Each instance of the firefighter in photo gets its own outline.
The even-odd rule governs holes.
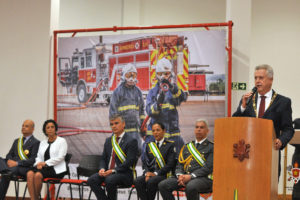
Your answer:
[[[156,76],[158,81],[154,88],[151,89],[148,94],[146,104],[146,111],[151,119],[148,128],[147,133],[146,142],[153,141],[154,139],[152,135],[152,126],[155,122],[159,121],[163,123],[166,129],[165,137],[169,140],[175,141],[176,151],[178,152],[184,144],[184,142],[180,134],[179,123],[179,119],[178,115],[177,108],[181,103],[187,99],[187,95],[172,82],[173,75],[172,72],[172,64],[167,58],[163,58],[157,62],[156,69]]]
[[[144,102],[141,90],[136,86],[137,80],[137,70],[133,64],[129,63],[122,70],[122,80],[120,84],[114,91],[112,95],[110,104],[109,113],[109,118],[117,114],[121,115],[125,121],[125,132],[130,134],[138,140],[139,149],[141,149],[142,144],[142,140],[140,134],[140,128],[143,121],[145,117],[144,114]]]
[[[155,141],[154,142],[150,142],[146,144],[146,149],[145,158],[143,164],[144,173],[136,179],[135,185],[138,195],[141,200],[154,200],[158,187],[159,182],[167,178],[168,175],[171,175],[172,170],[175,168],[176,163],[175,154],[175,149],[174,142],[168,140],[164,138],[165,132],[165,128],[163,124],[159,122],[157,122],[152,125],[152,130]]]
[[[207,121],[203,119],[196,120],[194,132],[195,136],[195,141],[188,143],[181,149],[176,167],[175,173],[176,177],[172,177],[165,180],[159,183],[158,187],[161,194],[164,200],[174,200],[174,196],[172,194],[173,191],[178,189],[184,187],[187,200],[199,200],[199,193],[206,193],[211,192],[212,188],[213,156],[213,152],[214,144],[206,138],[209,132],[208,125]]]

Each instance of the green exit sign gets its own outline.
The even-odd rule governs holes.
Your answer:
[[[246,83],[234,82],[232,82],[232,90],[246,90],[247,88],[247,87]]]

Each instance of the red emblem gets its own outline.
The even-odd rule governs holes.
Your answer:
[[[290,172],[289,170],[288,173],[290,176],[288,180],[290,181],[291,179],[294,183],[294,184],[298,183],[300,178],[299,176],[300,174],[300,168],[298,168],[298,164],[296,161],[294,164],[294,168],[292,168]]]
[[[245,142],[242,138],[242,140],[239,140],[239,142],[234,144],[233,147],[234,152],[233,157],[234,157],[238,158],[241,162],[245,159],[243,158],[248,158],[249,160],[250,144],[245,144]]]

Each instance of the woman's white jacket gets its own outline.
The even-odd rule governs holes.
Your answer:
[[[50,149],[50,159],[47,160],[46,163],[49,166],[53,166],[56,173],[57,174],[63,173],[63,172],[67,171],[65,159],[65,157],[67,153],[67,148],[68,148],[66,140],[63,138],[58,136],[55,141],[51,144]],[[40,162],[45,162],[44,160],[44,156],[45,152],[49,145],[48,142],[48,138],[47,140],[43,140],[40,144],[38,152],[34,166],[35,166]]]

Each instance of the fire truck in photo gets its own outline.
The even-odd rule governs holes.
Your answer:
[[[77,48],[71,58],[58,58],[58,75],[60,83],[65,87],[73,88],[80,103],[93,102],[98,98],[102,102],[109,103],[112,92],[118,85],[121,80],[121,75],[122,69],[126,64],[131,63],[135,65],[138,73],[137,77],[138,81],[137,86],[142,90],[144,94],[147,94],[148,90],[154,87],[156,83],[155,66],[158,60],[165,57],[171,61],[173,68],[177,85],[185,92],[188,92],[189,86],[188,82],[189,78],[189,53],[187,45],[185,43],[185,37],[176,35],[158,35],[154,36],[148,36],[122,41],[108,45],[103,43],[100,36],[100,43],[91,48],[84,49],[80,52]]]

